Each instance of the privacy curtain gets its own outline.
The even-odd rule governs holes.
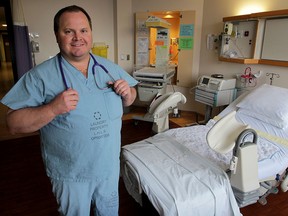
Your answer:
[[[16,63],[18,79],[22,76],[30,69],[33,67],[32,60],[32,55],[30,43],[29,36],[28,26],[26,24],[21,0],[12,0],[13,25],[14,37],[15,45],[15,49]]]

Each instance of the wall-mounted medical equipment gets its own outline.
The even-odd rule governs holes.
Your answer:
[[[109,46],[105,44],[107,43],[104,42],[95,42],[94,44],[93,42],[92,53],[94,54],[102,57],[107,58],[108,54],[108,50]]]
[[[33,65],[36,66],[36,62],[35,53],[39,53],[40,51],[40,46],[38,41],[37,41],[39,37],[39,33],[29,33],[30,43],[31,48],[32,56]]]
[[[161,95],[166,93],[167,83],[171,83],[171,78],[174,76],[175,72],[175,67],[170,66],[172,67],[145,67],[135,71],[133,74],[134,78],[139,81],[138,88],[138,96],[140,101],[146,102],[150,102],[154,99],[156,95]]]
[[[243,74],[237,74],[236,77],[237,81],[236,82],[236,88],[241,89],[241,88],[254,87],[257,85],[257,79],[262,75],[262,71],[261,70],[256,73],[252,73],[252,71],[251,67],[247,67],[244,72]]]
[[[234,22],[232,23],[228,22],[224,23],[224,27],[223,32],[220,36],[221,46],[220,52],[220,56],[226,58],[235,58],[248,59],[253,58],[254,54],[256,33],[257,25],[258,21],[254,20],[250,20],[248,21],[238,22]]]

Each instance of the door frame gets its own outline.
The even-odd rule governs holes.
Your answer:
[[[16,62],[15,47],[15,43],[13,27],[13,22],[11,8],[10,0],[1,0],[0,3],[0,7],[4,7],[5,17],[7,25],[7,34],[8,32],[10,50],[12,67],[13,73],[14,82],[15,84],[18,80],[17,66]]]

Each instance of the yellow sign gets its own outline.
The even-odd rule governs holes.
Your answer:
[[[107,58],[108,52],[108,46],[104,43],[95,43],[93,44],[92,53],[94,54],[102,57]]]

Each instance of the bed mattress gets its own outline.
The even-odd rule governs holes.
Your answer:
[[[231,188],[230,184],[221,172],[228,169],[232,155],[232,151],[226,154],[220,154],[211,149],[208,145],[206,139],[206,135],[210,129],[217,122],[212,119],[205,125],[199,125],[183,128],[172,129],[149,138],[123,147],[121,156],[122,172],[126,163],[133,167],[134,176],[130,180],[128,174],[122,173],[125,184],[128,191],[136,200],[141,203],[140,194],[142,189],[148,197],[150,201],[161,215],[191,215],[184,211],[193,209],[193,216],[196,211],[200,215],[237,215],[237,211],[229,202],[235,198],[230,196],[230,190],[225,192],[226,197],[219,191],[221,188],[214,185],[203,190],[193,191],[193,188],[198,188],[199,182],[190,181],[195,172],[192,166],[201,166],[195,169],[205,172],[201,164],[199,165],[200,158],[207,164],[212,164],[218,174],[221,173],[222,183],[228,185],[224,188]],[[288,162],[288,151],[286,146],[266,138],[259,135],[257,144],[258,156],[258,174],[259,180],[270,179],[287,168]],[[193,196],[197,199],[203,199],[212,206],[206,207],[201,201],[197,210],[188,200],[193,203]],[[214,181],[215,173],[207,178],[210,184]],[[174,146],[169,150],[173,154],[168,155],[165,149],[168,146]],[[221,197],[222,203],[218,203],[211,197]],[[180,150],[186,152],[175,156],[172,152],[179,152]],[[222,211],[228,211],[215,214],[221,205]],[[188,151],[190,160],[186,161],[181,158],[187,158]],[[192,169],[188,176],[187,172],[187,167]],[[179,175],[185,177],[179,182]],[[185,170],[184,174],[178,170]],[[153,169],[155,163],[158,167]],[[231,214],[231,211],[236,211],[236,213]],[[194,162],[191,158],[197,159]],[[214,213],[210,212],[212,208]],[[178,162],[181,159],[181,164]]]
[[[196,152],[216,164],[224,170],[229,168],[230,161],[232,157],[232,152],[225,154],[221,154],[216,152],[208,146],[206,139],[206,135],[210,129],[217,122],[212,119],[205,125],[199,125],[190,127],[182,128],[171,129],[163,133],[164,134],[175,138],[178,142],[185,146],[192,151]],[[266,179],[279,173],[286,169],[288,165],[288,150],[286,146],[280,143],[277,143],[277,140],[270,140],[260,134],[258,137],[257,147],[258,153],[258,174],[259,180]]]
[[[241,95],[219,114],[216,118],[212,119],[205,125],[201,125],[172,129],[152,137],[124,147],[121,156],[121,171],[128,192],[137,200],[137,195],[144,191],[153,205],[161,215],[197,215],[237,215],[238,211],[234,207],[234,198],[230,196],[230,184],[223,172],[229,168],[232,155],[232,151],[225,154],[218,153],[209,147],[206,138],[208,131],[215,125],[217,120],[223,117],[233,111],[237,111],[235,116],[238,121],[248,125],[257,132],[258,174],[259,182],[275,179],[278,174],[282,174],[288,166],[288,127],[275,127],[273,123],[266,122],[259,118],[255,118],[240,112],[239,101],[245,101],[249,94],[248,100],[249,104],[251,100],[251,96],[248,92]],[[265,108],[267,103],[265,98],[267,91],[271,91],[271,87],[267,90],[263,89],[265,86],[256,91],[263,91],[264,103],[262,97],[255,97],[255,93],[252,94],[254,105],[260,104],[260,111],[263,103]],[[282,97],[281,101],[286,99],[286,93],[274,95],[273,97]],[[226,192],[226,197],[220,185],[225,188],[229,188]],[[224,210],[228,212],[219,212],[219,205]],[[196,203],[199,198],[199,209]],[[202,205],[205,199],[207,206]],[[276,87],[272,92],[278,91]],[[266,108],[263,113],[267,115]],[[254,102],[260,98],[260,102]],[[200,180],[199,182],[194,181],[195,179]],[[199,184],[201,189],[197,190]],[[254,112],[255,108],[249,111]],[[193,211],[189,211],[190,206]],[[217,172],[219,176],[217,180]],[[128,170],[130,170],[130,176]]]
[[[129,166],[133,166],[133,168],[139,177],[141,183],[141,187],[160,215],[170,216],[179,216],[198,215],[241,215],[236,201],[230,185],[229,178],[223,170],[213,163],[196,153],[192,152],[187,148],[179,143],[175,139],[164,134],[158,134],[158,135],[136,143],[132,145],[127,145],[123,147],[121,162],[122,166],[122,171],[125,170],[125,161],[129,160]],[[126,179],[126,183],[134,180]],[[221,199],[216,198],[221,196]]]

